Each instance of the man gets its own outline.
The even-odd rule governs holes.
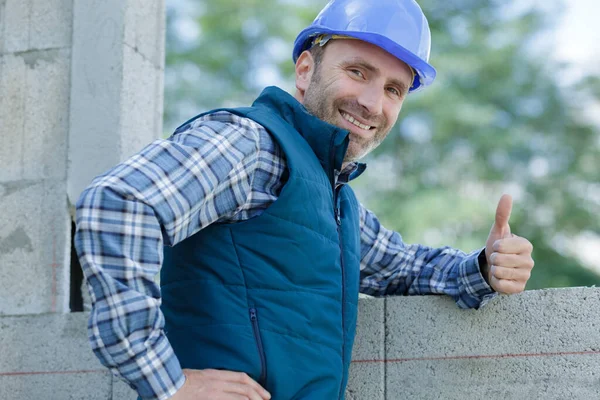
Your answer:
[[[93,182],[78,201],[76,245],[93,300],[89,329],[93,349],[103,363],[130,383],[143,399],[343,399],[353,343],[359,290],[373,296],[442,293],[452,296],[460,308],[479,308],[497,293],[515,293],[523,291],[533,265],[531,243],[510,233],[511,198],[503,195],[485,248],[466,254],[456,249],[403,244],[400,235],[382,228],[375,216],[358,202],[348,184],[366,168],[357,161],[380,144],[395,123],[407,93],[432,84],[436,71],[428,64],[430,37],[427,21],[414,0],[332,0],[295,42],[296,92],[294,97],[274,87],[267,88],[251,107],[208,112],[185,123],[167,140],[159,140]],[[153,281],[161,266],[161,290]]]

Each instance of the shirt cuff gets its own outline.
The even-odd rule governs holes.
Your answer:
[[[457,303],[460,308],[471,308],[478,309],[484,306],[491,300],[498,295],[488,284],[481,273],[478,258],[481,252],[481,249],[469,254],[460,265],[459,272],[459,282],[462,288],[462,293]]]
[[[131,388],[135,390],[142,399],[147,400],[165,400],[173,396],[183,385],[186,379],[179,362],[166,336],[162,335],[152,346],[146,353],[137,356],[128,363],[123,365],[119,366],[118,371],[120,376],[125,379]]]

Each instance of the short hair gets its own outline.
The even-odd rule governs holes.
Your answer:
[[[311,54],[313,58],[315,66],[315,70],[314,73],[318,73],[320,70],[320,65],[321,65],[326,46],[317,44],[315,45],[314,45],[309,49],[308,50]]]

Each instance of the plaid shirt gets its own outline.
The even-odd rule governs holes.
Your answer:
[[[154,279],[161,266],[163,245],[173,246],[214,222],[231,223],[255,217],[275,201],[283,185],[282,176],[286,169],[285,159],[280,149],[264,128],[251,120],[222,111],[194,121],[169,138],[153,142],[136,155],[96,179],[82,194],[77,204],[77,231],[75,243],[91,296],[92,304],[88,330],[92,348],[103,364],[125,380],[145,399],[165,399],[173,395],[185,381],[180,365],[163,331],[164,318],[160,310],[160,290]],[[451,295],[460,308],[478,308],[495,295],[480,274],[478,259],[481,249],[468,254],[452,248],[435,248],[404,244],[400,235],[382,227],[374,214],[360,206],[361,267],[360,292],[374,296],[440,294]],[[338,184],[345,184],[356,165],[349,165],[338,177]]]

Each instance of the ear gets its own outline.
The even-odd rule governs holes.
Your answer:
[[[314,59],[312,55],[309,51],[304,51],[297,60],[295,67],[295,78],[296,88],[299,95],[303,98],[304,94],[308,87],[310,83],[314,69]]]

